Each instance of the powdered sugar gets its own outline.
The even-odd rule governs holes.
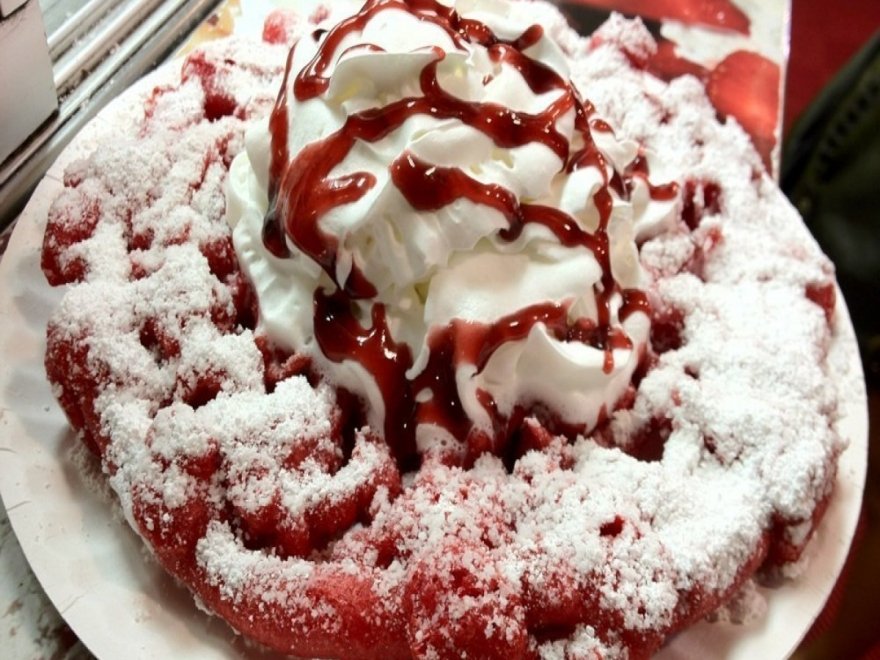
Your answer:
[[[765,559],[790,561],[799,555],[833,482],[836,455],[844,449],[833,425],[837,396],[828,379],[829,328],[824,310],[807,297],[808,288],[832,284],[832,271],[792,210],[760,170],[760,161],[737,126],[718,124],[696,80],[659,81],[634,68],[620,48],[639,56],[653,47],[643,27],[617,17],[590,41],[570,32],[557,12],[530,4],[574,59],[573,80],[623,138],[636,140],[650,157],[652,181],[681,183],[683,207],[690,180],[700,218],[647,239],[639,249],[654,307],[678,314],[678,339],[656,355],[627,409],[614,412],[606,429],[590,438],[552,439],[537,420],[526,421],[523,433],[549,436],[512,462],[486,453],[467,469],[427,458],[417,473],[401,475],[385,444],[366,428],[342,439],[342,414],[335,392],[298,374],[269,385],[257,327],[245,327],[235,276],[219,247],[227,238],[222,188],[231,156],[241,148],[246,116],[265,113],[278,83],[284,49],[240,43],[212,47],[188,69],[193,73],[206,62],[229,71],[202,79],[195,73],[155,94],[118,143],[103,146],[67,172],[70,185],[52,211],[57,229],[75,231],[94,214],[95,228],[69,245],[48,235],[46,251],[57,250],[62,269],[77,261],[85,268],[50,323],[50,359],[74,368],[62,378],[61,400],[76,399],[68,413],[95,443],[130,521],[154,547],[161,562],[236,626],[258,637],[282,614],[290,616],[283,644],[272,632],[262,639],[290,651],[324,653],[349,639],[428,655],[443,652],[441,636],[555,657],[624,656],[628,649],[655,648],[670,629],[730,594]],[[207,120],[206,97],[230,95],[241,112]],[[652,423],[663,447],[653,461],[639,454],[639,437]],[[540,637],[556,624],[565,628],[561,640]],[[349,606],[334,588],[357,594]],[[708,182],[721,189],[714,204]]]
[[[538,645],[537,651],[542,660],[566,660],[570,658],[601,658],[609,660],[615,660],[628,657],[625,648],[618,643],[610,644],[598,636],[594,628],[590,626],[583,625],[577,627],[571,636],[565,639],[548,642]]]

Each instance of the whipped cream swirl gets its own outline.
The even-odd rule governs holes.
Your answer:
[[[228,188],[228,214],[239,259],[259,295],[261,328],[278,344],[309,357],[327,379],[364,399],[368,420],[402,454],[437,449],[462,455],[497,449],[525,414],[541,411],[558,426],[586,433],[613,409],[627,389],[647,345],[650,324],[636,242],[671,220],[678,198],[676,186],[652,186],[647,179],[649,157],[633,142],[619,141],[569,83],[566,57],[529,15],[527,3],[369,1],[359,13],[303,39],[294,47],[276,112],[247,133],[246,151],[233,162]]]

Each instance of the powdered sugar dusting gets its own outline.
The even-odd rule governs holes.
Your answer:
[[[180,79],[154,90],[126,119],[120,139],[67,169],[67,187],[52,207],[42,263],[51,281],[71,284],[49,327],[47,367],[68,417],[98,454],[128,518],[163,565],[238,629],[280,650],[307,655],[355,654],[364,657],[440,657],[463,645],[508,657],[620,657],[656,649],[670,631],[715,609],[738,591],[758,567],[796,562],[813,530],[834,482],[837,455],[845,448],[835,428],[838,394],[830,383],[828,291],[833,291],[833,270],[771,181],[739,127],[719,124],[695,79],[661,82],[631,64],[656,47],[644,27],[616,16],[590,40],[572,33],[556,10],[541,3],[516,3],[516,11],[540,21],[570,55],[573,81],[622,139],[637,141],[650,163],[652,182],[680,184],[680,222],[642,240],[640,255],[655,316],[649,369],[638,378],[631,401],[590,438],[552,437],[537,415],[522,422],[520,456],[481,455],[472,466],[450,465],[428,451],[417,469],[396,464],[383,438],[356,423],[358,411],[290,356],[277,357],[266,345],[225,224],[225,178],[249,120],[267,114],[281,79],[285,48],[230,41],[197,52],[183,65]],[[722,618],[746,619],[755,600],[747,589]]]

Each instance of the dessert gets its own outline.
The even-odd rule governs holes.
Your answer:
[[[182,64],[179,81],[155,87],[120,139],[70,167],[46,229],[42,266],[52,284],[72,283],[49,326],[46,367],[66,414],[101,461],[130,521],[166,569],[191,589],[203,605],[261,644],[302,657],[644,657],[677,631],[719,608],[758,570],[797,561],[828,502],[843,441],[832,430],[837,398],[825,363],[835,299],[833,271],[771,181],[739,127],[718,123],[697,80],[661,82],[642,68],[655,44],[639,24],[616,17],[588,39],[570,32],[554,8],[542,3],[372,0],[353,16],[273,16],[260,43],[228,41],[196,51]]]
[[[429,4],[430,10],[404,10],[393,4],[375,3],[319,40],[303,39],[297,43],[275,112],[248,134],[247,149],[231,166],[229,217],[242,269],[256,288],[263,330],[279,345],[310,358],[315,368],[365,402],[368,420],[402,460],[444,451],[450,461],[471,463],[486,450],[500,455],[526,411],[546,407],[553,421],[572,432],[592,430],[623,397],[648,344],[648,303],[640,284],[636,240],[674,222],[677,183],[653,187],[646,178],[650,159],[633,141],[618,141],[569,83],[564,53],[538,26],[523,33],[522,23],[496,10],[491,25]]]

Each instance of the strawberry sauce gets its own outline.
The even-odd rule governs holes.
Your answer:
[[[454,10],[434,0],[370,0],[359,13],[326,32],[315,57],[293,80],[293,94],[302,102],[327,92],[330,78],[325,75],[344,37],[362,30],[379,11],[396,8],[441,27],[458,47],[474,42],[487,48],[492,59],[515,68],[535,95],[558,91],[558,97],[542,112],[532,115],[495,104],[464,101],[446,92],[438,81],[438,67],[446,55],[440,48],[433,49],[433,60],[422,69],[419,81],[422,94],[350,115],[340,129],[292,156],[288,152],[288,82],[292,57],[288,61],[285,81],[271,117],[270,211],[265,218],[263,236],[267,249],[280,258],[289,257],[288,240],[320,265],[338,287],[335,293],[314,292],[315,335],[322,352],[332,361],[355,360],[375,378],[385,404],[385,438],[400,460],[415,454],[415,425],[426,422],[437,424],[462,441],[469,437],[473,426],[461,403],[455,376],[459,365],[473,364],[481,371],[497,348],[507,342],[525,339],[533,327],[541,323],[556,340],[586,343],[606,352],[605,372],[613,371],[613,349],[632,347],[623,331],[611,328],[610,301],[616,293],[624,298],[620,321],[636,312],[651,314],[647,299],[641,291],[622,291],[612,277],[607,229],[614,202],[609,188],[628,199],[634,177],[647,178],[647,162],[640,160],[622,174],[615,173],[593,142],[590,124],[594,110],[558,73],[522,52],[542,39],[544,29],[534,25],[513,41],[500,40],[484,23],[460,17]],[[598,324],[569,320],[567,305],[548,303],[523,309],[490,325],[457,320],[429,335],[430,357],[426,368],[411,381],[405,375],[414,363],[410,348],[393,340],[383,305],[373,304],[371,326],[365,329],[354,315],[352,301],[374,298],[377,292],[355,263],[345,282],[337,279],[338,239],[319,228],[320,218],[334,208],[360,200],[376,183],[375,177],[365,171],[331,179],[330,172],[343,161],[358,141],[373,143],[393,133],[409,118],[419,115],[456,120],[485,134],[501,149],[538,143],[559,156],[562,170],[570,172],[590,165],[598,168],[606,182],[592,198],[601,218],[598,229],[592,233],[581,228],[576,219],[555,208],[519,202],[513,192],[499,185],[481,183],[456,168],[435,167],[406,152],[389,165],[392,181],[415,210],[436,211],[461,198],[497,210],[507,219],[508,227],[498,234],[503,241],[515,241],[528,223],[540,224],[549,229],[562,245],[590,249],[604,273],[593,291],[598,307]],[[556,128],[557,121],[574,111],[578,150]],[[478,398],[497,428],[503,427],[492,398],[482,391]],[[677,186],[650,187],[652,197],[663,200],[675,198]],[[612,130],[603,122],[593,121],[594,130]]]

